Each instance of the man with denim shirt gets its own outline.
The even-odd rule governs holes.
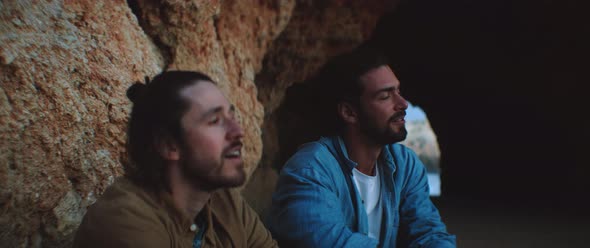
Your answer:
[[[436,208],[430,200],[425,167],[413,151],[397,142],[404,140],[407,134],[404,117],[408,104],[400,94],[400,83],[386,61],[379,52],[367,47],[361,47],[351,52],[334,58],[321,69],[314,83],[322,84],[318,100],[328,104],[327,110],[338,119],[337,135],[322,138],[315,142],[305,144],[290,158],[282,169],[276,191],[273,197],[269,221],[269,228],[281,246],[308,247],[455,247],[455,237],[447,232]]]

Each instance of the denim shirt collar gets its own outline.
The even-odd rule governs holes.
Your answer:
[[[338,158],[348,171],[350,173],[352,173],[352,170],[358,166],[358,163],[350,159],[347,150],[346,146],[342,137],[338,136],[331,137],[322,137],[320,140],[321,143],[325,144],[332,153]],[[393,180],[393,175],[396,171],[396,167],[395,160],[392,154],[392,144],[383,146],[381,154],[378,161],[382,166],[383,171],[383,175],[389,175]],[[386,189],[391,190],[394,186],[392,180],[385,180]]]
[[[320,142],[325,144],[333,154],[338,155],[337,157],[351,170],[357,167],[359,165],[354,161],[350,160],[344,140],[339,136],[332,137],[321,137]],[[392,154],[390,149],[392,145],[384,145],[383,149],[379,158],[379,163],[385,165],[392,171],[389,172],[394,173],[396,170],[395,161]]]
[[[338,137],[333,138],[333,142],[336,147],[344,162],[349,168],[351,170],[352,170],[358,166],[358,163],[354,161],[350,160],[347,150],[346,146],[343,140],[340,136],[336,136]]]

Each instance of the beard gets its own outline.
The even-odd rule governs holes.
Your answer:
[[[246,178],[246,174],[243,166],[243,162],[234,168],[230,168],[234,165],[225,165],[223,154],[217,159],[205,159],[197,158],[196,154],[188,152],[188,149],[183,149],[183,157],[180,162],[180,166],[183,174],[187,180],[196,187],[208,191],[212,191],[221,188],[226,188],[237,187],[243,185]]]
[[[391,122],[400,117],[406,115],[405,111],[398,112],[390,117],[388,121],[384,127],[380,127],[374,120],[375,119],[367,115],[364,110],[359,111],[360,120],[359,124],[361,132],[367,136],[370,140],[380,145],[385,145],[399,142],[404,140],[407,136],[407,131],[404,124],[398,131],[393,129],[390,125]]]

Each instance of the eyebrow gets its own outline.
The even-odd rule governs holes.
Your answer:
[[[210,116],[213,115],[217,114],[221,112],[223,112],[224,107],[223,106],[219,106],[210,109],[203,114],[201,116],[201,120],[206,119]],[[235,107],[232,103],[232,105],[230,105],[229,110],[231,112],[235,112]]]

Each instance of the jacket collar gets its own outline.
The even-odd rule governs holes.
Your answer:
[[[352,171],[358,164],[350,159],[347,152],[346,147],[342,138],[338,136],[334,136],[332,137],[323,137],[318,141],[323,144],[324,144],[339,162],[341,167],[345,171],[350,175],[352,174]],[[396,170],[395,158],[393,154],[393,144],[389,144],[384,146],[381,153],[379,160],[380,167],[378,167],[382,169],[382,175],[385,175],[382,177],[383,183],[387,186],[384,188],[388,191],[393,191],[394,187],[394,174]]]
[[[325,145],[347,168],[351,170],[355,168],[359,165],[354,161],[350,160],[345,144],[343,140],[340,136],[333,136],[331,137],[322,137],[319,142]],[[385,165],[390,169],[391,173],[396,172],[396,167],[394,158],[392,152],[392,144],[383,146],[381,154],[378,160],[380,164]]]
[[[351,160],[348,154],[346,146],[343,140],[340,136],[337,136],[332,138],[332,142],[339,155],[339,156],[343,161],[345,165],[347,165],[350,170],[352,170],[358,166],[357,162]]]

